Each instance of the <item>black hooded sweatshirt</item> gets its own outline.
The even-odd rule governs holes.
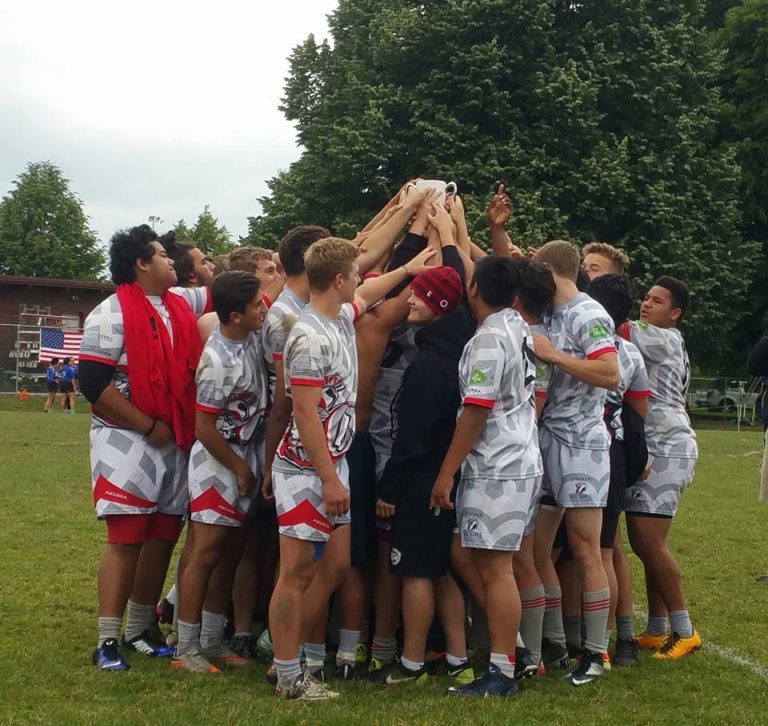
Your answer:
[[[397,428],[391,454],[380,482],[379,495],[385,502],[396,505],[402,501],[406,487],[416,486],[432,488],[453,437],[460,400],[458,364],[466,344],[475,332],[475,322],[464,299],[454,311],[421,328],[414,337],[419,353],[405,373],[397,401]],[[443,264],[454,268],[464,281],[463,266],[454,246],[443,249]]]

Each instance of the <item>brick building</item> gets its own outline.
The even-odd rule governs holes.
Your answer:
[[[37,364],[39,341],[40,328],[56,328],[66,330],[82,330],[85,318],[92,309],[115,290],[112,284],[100,282],[0,275],[0,390],[14,390],[17,370],[27,382],[31,390],[43,389],[35,379],[44,374],[43,367]]]

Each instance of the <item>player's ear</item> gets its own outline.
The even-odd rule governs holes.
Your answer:
[[[681,308],[672,308],[670,315],[671,318],[673,322],[677,322],[680,318],[682,316],[682,312],[683,312]]]

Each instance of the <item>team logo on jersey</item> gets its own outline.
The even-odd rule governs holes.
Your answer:
[[[486,380],[486,376],[481,370],[477,369],[473,369],[470,374],[469,379],[469,385],[478,385],[483,384]]]
[[[636,322],[637,327],[641,329],[642,330],[647,330],[649,326],[650,325],[646,322],[641,320],[637,321]]]
[[[601,324],[593,326],[588,333],[591,338],[598,339],[608,337],[609,333],[607,328]]]
[[[393,547],[391,549],[390,558],[392,566],[396,566],[400,563],[402,556],[401,552],[397,549]]]
[[[464,532],[466,536],[471,537],[480,537],[479,527],[480,523],[478,519],[473,516],[469,516],[471,517],[467,517],[464,528]]]
[[[576,485],[575,490],[578,495],[582,495],[586,493],[587,487],[586,483],[581,482],[577,484]]]

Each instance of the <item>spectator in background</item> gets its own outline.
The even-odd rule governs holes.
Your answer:
[[[74,414],[75,395],[75,368],[71,364],[71,358],[65,357],[60,368],[60,383],[59,385],[62,396],[61,403],[62,410],[70,414]]]
[[[765,379],[768,378],[768,337],[763,337],[754,347],[749,354],[747,361],[747,368],[749,373],[754,376],[763,378],[763,386],[759,401],[760,407],[760,416],[768,437],[768,386]],[[760,472],[758,500],[762,502],[768,501],[768,439],[763,456]]]
[[[48,414],[50,409],[55,403],[56,394],[59,390],[59,357],[52,357],[46,371],[46,378],[47,398],[44,407],[44,413]]]

